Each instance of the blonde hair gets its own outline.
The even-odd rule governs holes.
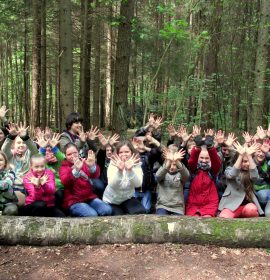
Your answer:
[[[8,159],[6,155],[3,151],[0,150],[0,155],[2,155],[5,161],[5,163],[4,170],[8,170],[9,168],[9,164]]]

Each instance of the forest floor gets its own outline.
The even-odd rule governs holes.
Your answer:
[[[270,279],[270,254],[268,249],[230,249],[222,247],[192,245],[172,244],[150,244],[146,245],[136,244],[129,244],[125,245],[103,245],[99,246],[79,245],[67,245],[59,247],[4,246],[0,246],[0,280],[18,279],[22,280],[55,279],[59,280],[66,279],[70,280],[91,279],[138,279],[142,280],[146,279],[158,279],[162,280],[171,279],[246,279],[254,279],[259,280]]]

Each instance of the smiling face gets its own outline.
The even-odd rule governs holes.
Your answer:
[[[210,164],[210,158],[208,152],[209,151],[203,150],[202,150],[199,155],[198,162],[203,163]]]
[[[18,136],[17,136],[15,140],[14,147],[15,153],[19,155],[23,155],[27,149],[27,147],[24,141]]]
[[[250,166],[249,161],[247,156],[243,156],[241,164],[241,169],[244,171],[248,171],[249,169],[249,164]]]
[[[79,158],[79,153],[77,149],[75,148],[77,147],[72,146],[70,147],[66,150],[66,158],[68,162],[72,163],[76,162],[74,161]]]
[[[113,153],[112,148],[111,146],[107,146],[106,149],[106,156],[109,160],[110,159]]]
[[[71,133],[74,134],[78,135],[81,131],[82,129],[82,123],[78,121],[79,122],[75,122],[71,125],[70,130]]]
[[[125,146],[122,146],[119,150],[118,154],[121,160],[123,161],[127,161],[129,158],[130,160],[130,158],[132,154],[132,152],[128,146],[124,145]]]
[[[38,175],[38,176],[42,176],[44,174],[45,168],[45,159],[43,158],[36,158],[31,160],[31,167],[32,171]]]
[[[255,152],[255,157],[256,161],[260,164],[261,163],[263,163],[266,157],[264,152],[260,149],[259,150]]]

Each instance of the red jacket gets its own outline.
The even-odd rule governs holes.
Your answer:
[[[72,168],[73,164],[65,160],[62,163],[59,172],[61,181],[64,186],[64,196],[63,206],[66,210],[72,205],[76,203],[85,202],[97,198],[96,194],[93,193],[93,187],[91,183],[86,179],[82,177],[77,178],[76,179],[72,173]],[[96,169],[95,173],[91,173],[88,166],[85,162],[81,170],[90,178],[98,178],[100,174],[100,170],[98,165],[96,165]]]
[[[196,171],[199,155],[202,149],[194,148],[193,149],[188,163],[190,168],[190,172],[194,174],[195,172],[197,173],[191,183],[189,194],[187,201],[186,210],[186,215],[193,216],[197,214],[202,216],[207,215],[216,216],[218,207],[219,200],[218,195],[217,189],[214,181],[209,175],[209,171],[205,171],[200,169],[197,172]],[[211,162],[211,174],[215,176],[217,175],[221,167],[221,161],[219,157],[215,148],[212,148],[208,150]]]

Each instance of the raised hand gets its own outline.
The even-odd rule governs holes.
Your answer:
[[[91,149],[90,151],[89,149],[88,154],[86,161],[85,161],[88,166],[93,166],[95,164],[96,160],[95,154]]]
[[[93,126],[92,124],[90,131],[88,131],[87,136],[89,140],[94,140],[98,137],[99,131],[98,127],[93,127]]]
[[[85,142],[86,140],[87,135],[84,131],[83,127],[81,125],[81,128],[80,128],[78,136],[79,136],[81,142]]]
[[[234,133],[229,133],[227,137],[227,138],[224,143],[229,147],[233,146],[234,142],[237,140],[237,136],[236,138]]]
[[[153,124],[153,127],[156,129],[163,124],[162,123],[163,118],[161,117],[157,117]]]
[[[57,145],[59,142],[61,135],[62,134],[57,133],[53,133],[52,137],[47,141],[49,141],[49,145],[53,148],[53,147],[57,146]]]
[[[84,161],[79,158],[78,158],[74,159],[73,169],[74,168],[78,171],[80,171],[83,166]]]
[[[138,155],[134,154],[132,154],[132,156],[125,162],[125,166],[126,170],[131,170],[133,167],[134,166],[140,162],[140,159]]]
[[[114,135],[109,138],[109,144],[112,146],[116,145],[119,141],[120,137],[121,136],[115,133]]]
[[[21,122],[20,122],[18,126],[17,124],[17,128],[18,134],[20,137],[25,137],[27,135],[27,131],[29,127],[30,126],[25,127],[27,126]]]
[[[132,144],[135,149],[139,152],[147,151],[146,150],[146,145],[145,147],[143,140],[144,142],[144,137],[134,137],[132,140]]]
[[[262,143],[261,148],[262,152],[267,153],[270,151],[270,140],[268,139],[264,139],[263,144]]]
[[[183,142],[186,142],[184,143],[188,142],[188,141],[192,135],[193,134],[189,134],[187,133],[187,129],[184,125],[180,125],[182,126],[179,126],[178,130],[177,135],[179,138],[182,138]]]
[[[113,154],[111,157],[110,163],[117,167],[120,171],[123,171],[125,168],[125,162],[121,160],[119,156],[117,154]]]
[[[99,141],[104,148],[109,142],[109,138],[106,138],[100,131],[97,136],[99,140]]]
[[[175,137],[177,133],[174,126],[171,124],[169,124],[167,128],[168,132],[171,137]]]
[[[15,123],[10,123],[7,128],[8,131],[10,135],[17,136],[18,134],[18,132],[17,127]]]
[[[246,151],[246,148],[243,146],[237,141],[233,143],[234,150],[237,152],[238,152],[239,155],[244,155]]]
[[[48,184],[49,178],[47,174],[44,174],[39,180],[39,181],[42,186],[46,184],[47,182]]]
[[[193,137],[195,137],[201,134],[201,128],[199,126],[195,125],[193,127],[193,132],[192,133]]]
[[[49,142],[49,140],[45,140],[44,134],[42,133],[37,136],[36,137],[36,143],[40,146],[38,147],[45,148],[48,146]]]
[[[205,136],[209,135],[210,136],[214,136],[214,130],[212,129],[208,129],[204,131]]]
[[[174,153],[168,149],[166,148],[164,149],[163,150],[163,157],[166,161],[171,163],[172,162],[174,161]]]
[[[266,137],[266,131],[261,127],[263,126],[258,126],[257,128],[257,132],[256,133],[261,140],[265,139]]]
[[[154,117],[154,113],[150,113],[148,121],[148,125],[153,125],[155,121]]]
[[[245,148],[247,156],[248,155],[252,155],[256,152],[260,150],[260,146],[262,146],[258,143],[254,143],[250,146]]]
[[[248,133],[250,132],[243,132],[242,135],[245,141],[245,143],[249,144],[250,143],[252,142],[252,136]]]
[[[45,140],[46,139],[50,139],[52,134],[52,129],[48,127],[46,127],[44,133]]]
[[[181,149],[177,152],[175,152],[173,156],[175,162],[176,161],[181,161],[184,157],[186,153],[187,152],[183,149]]]
[[[218,130],[215,134],[215,142],[220,145],[224,143],[225,139],[225,132],[221,130]]]
[[[5,118],[6,114],[9,110],[5,108],[7,107],[4,105],[0,107],[0,118],[3,119]]]

